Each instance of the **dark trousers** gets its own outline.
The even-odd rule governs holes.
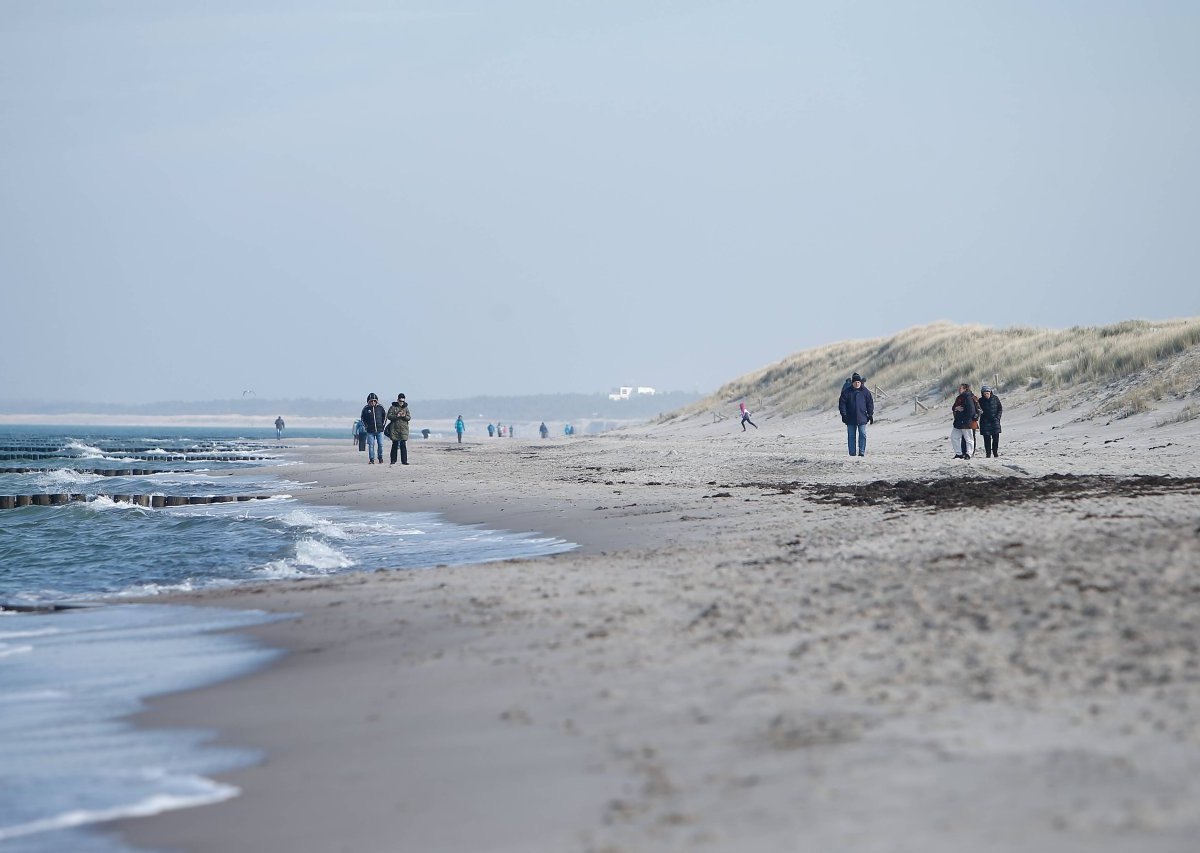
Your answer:
[[[992,456],[998,456],[999,434],[981,433],[984,440],[986,454]]]
[[[407,447],[407,440],[392,440],[391,445],[390,458],[391,464],[395,464],[397,460],[397,452],[399,451],[400,460],[402,464],[408,464]]]

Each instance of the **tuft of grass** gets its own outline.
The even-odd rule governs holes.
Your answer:
[[[1185,407],[1174,415],[1158,421],[1156,426],[1161,427],[1173,424],[1188,422],[1195,419],[1200,418],[1200,404],[1193,403]]]

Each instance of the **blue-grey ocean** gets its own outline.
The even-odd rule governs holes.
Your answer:
[[[432,514],[369,512],[306,505],[297,498],[307,487],[288,476],[299,469],[285,460],[286,450],[314,437],[345,438],[350,451],[349,431],[293,433],[276,440],[274,430],[0,427],[0,468],[34,468],[29,473],[0,473],[0,496],[54,493],[84,495],[86,500],[0,509],[0,698],[0,849],[25,853],[129,851],[120,840],[93,827],[102,821],[219,801],[238,792],[207,777],[255,759],[254,755],[209,745],[210,732],[140,730],[124,720],[153,695],[195,687],[247,672],[268,662],[275,653],[228,629],[279,618],[260,612],[130,602],[163,593],[357,570],[420,568],[550,554],[575,547],[562,540],[452,525]],[[150,509],[104,496],[127,495],[271,495],[265,500]],[[163,471],[156,474],[121,474],[134,469]]]

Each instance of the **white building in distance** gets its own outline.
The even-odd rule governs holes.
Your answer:
[[[656,393],[655,389],[651,387],[641,386],[621,386],[617,392],[609,393],[609,398],[614,401],[628,399],[634,396],[651,396]]]

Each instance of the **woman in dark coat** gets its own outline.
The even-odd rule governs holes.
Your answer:
[[[988,385],[983,385],[981,389],[981,397],[979,401],[979,432],[983,437],[987,457],[999,457],[998,449],[1003,407],[1000,400]]]

